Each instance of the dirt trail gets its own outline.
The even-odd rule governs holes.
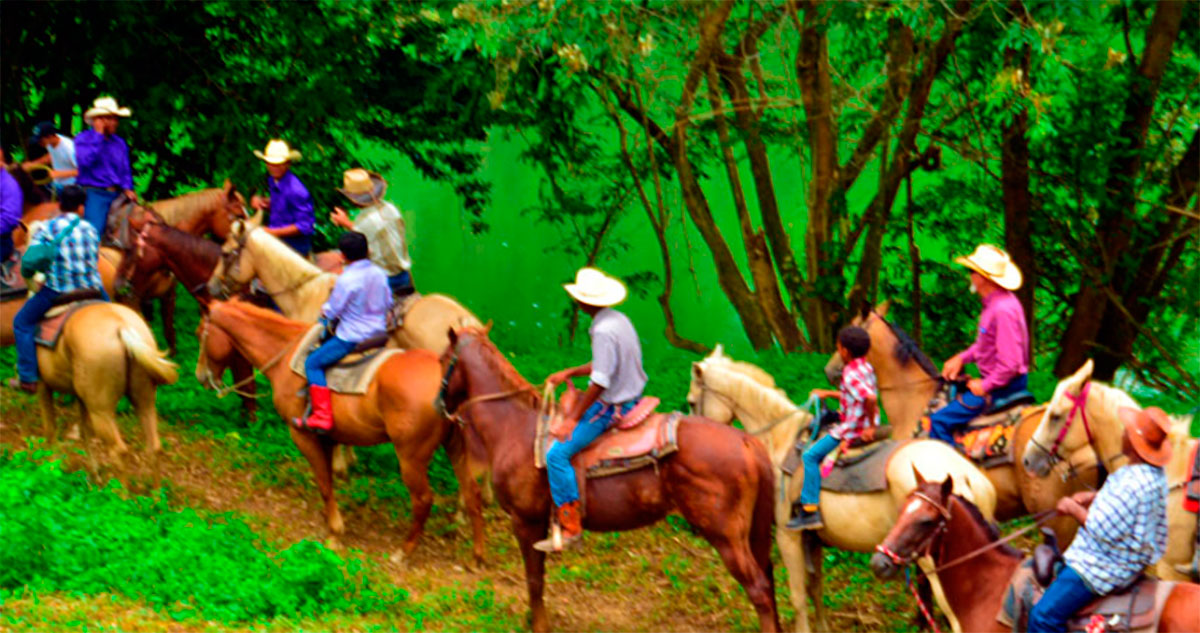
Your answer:
[[[583,552],[573,552],[547,563],[546,599],[553,629],[570,631],[727,630],[757,627],[750,602],[705,543],[661,524],[655,528],[617,535],[589,534]],[[378,563],[396,584],[416,594],[454,585],[473,591],[479,581],[490,581],[499,604],[521,619],[528,618],[523,568],[506,516],[496,507],[486,509],[487,555],[482,569],[471,569],[469,529],[435,507],[455,504],[452,498],[438,497],[428,528],[413,556],[402,566],[388,560],[399,549],[407,519],[394,520],[380,502],[354,503],[341,496],[339,500],[346,526],[343,545],[360,550]],[[214,439],[174,428],[164,420],[159,427],[167,448],[159,463],[157,477],[170,482],[177,504],[248,515],[264,535],[287,544],[306,538],[324,541],[326,536],[319,495],[312,485],[264,486],[255,482],[255,468],[239,470],[232,465],[229,448]],[[27,436],[40,436],[40,424],[34,399],[6,391],[0,402],[0,443],[22,448]],[[157,482],[140,453],[140,431],[128,416],[121,416],[121,431],[134,453],[121,473],[102,465],[101,476],[117,476],[134,492],[146,494]],[[84,468],[84,458],[72,451],[82,443],[66,439],[56,448],[72,467]],[[78,419],[73,409],[59,410],[63,419]],[[308,474],[307,464],[297,454],[296,467]],[[103,454],[95,444],[93,454]]]

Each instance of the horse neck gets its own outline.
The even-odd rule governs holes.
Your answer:
[[[1110,460],[1122,454],[1122,435],[1125,427],[1120,420],[1119,411],[1121,407],[1139,408],[1137,404],[1132,398],[1116,387],[1092,381],[1083,409],[1088,417],[1088,424],[1086,428],[1078,412],[1073,417],[1072,424],[1079,427],[1070,431],[1080,443],[1080,448],[1086,448],[1088,441],[1087,432],[1090,427],[1098,459]],[[1104,464],[1110,472],[1115,466],[1112,462]]]
[[[727,376],[734,376],[745,386],[740,395],[731,393],[720,393],[734,405],[737,416],[742,422],[748,432],[759,437],[767,446],[769,452],[774,455],[777,450],[792,445],[802,425],[809,424],[812,416],[785,397],[779,390],[756,383],[748,377],[726,369]]]
[[[189,292],[204,284],[211,276],[219,259],[219,247],[208,241],[172,227],[158,226],[147,232],[147,243],[162,253],[167,266],[184,285]]]
[[[259,369],[278,357],[289,345],[294,345],[307,329],[307,324],[300,324],[293,322],[280,322],[281,319],[255,315],[250,311],[231,303],[215,304],[210,311],[210,326],[218,326],[229,335],[238,351]],[[272,370],[285,366],[278,364]]]
[[[894,356],[893,351],[898,341],[892,338],[892,345],[877,347],[873,343],[867,357],[876,374],[880,406],[886,412],[888,421],[897,437],[910,437],[915,430],[919,419],[938,388],[939,382],[928,374],[913,358],[901,364]]]
[[[479,402],[471,405],[469,410],[460,412],[475,428],[493,461],[500,457],[509,462],[513,457],[528,454],[528,459],[520,459],[518,463],[533,465],[532,451],[538,413],[536,404],[531,405],[526,394],[516,394],[507,398]],[[459,363],[470,363],[471,369],[467,372],[468,397],[472,398],[503,393],[529,386],[504,358],[500,360],[517,380],[513,380],[504,370],[497,371],[491,363],[480,356],[470,359],[461,355]]]
[[[153,208],[163,219],[167,224],[198,236],[200,229],[207,230],[210,224],[208,216],[216,209],[223,208],[225,200],[225,192],[220,189],[208,189],[153,203]]]
[[[1006,589],[1010,578],[1022,560],[1021,555],[1013,553],[1007,546],[1000,546],[975,555],[970,559],[938,573],[946,599],[960,620],[975,608],[999,603],[1000,596]],[[956,495],[951,497],[948,505],[951,515],[946,530],[933,550],[934,562],[938,567],[975,552],[995,541],[988,528],[966,507],[967,501]]]
[[[246,239],[244,255],[251,257],[255,275],[288,315],[293,315],[304,306],[296,299],[303,294],[305,287],[323,276],[322,271],[293,251],[285,244],[261,230],[254,230]]]

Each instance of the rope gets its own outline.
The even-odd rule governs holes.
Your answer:
[[[921,612],[935,633],[942,633],[935,620],[919,595],[915,585],[911,580],[910,567],[905,567],[906,583],[909,586]]]
[[[264,398],[266,394],[249,393],[240,390],[241,387],[255,380],[256,376],[252,371],[248,377],[229,386],[218,383],[209,370],[207,373],[209,378],[209,387],[215,392],[218,399],[222,399],[231,393],[235,393],[244,398]],[[201,334],[199,352],[198,363],[207,359],[207,354],[205,350],[206,342],[211,324],[209,319],[205,317],[204,322],[205,326]],[[259,371],[264,373],[279,363],[292,345],[284,345],[278,354],[260,368],[254,367]],[[205,367],[207,371],[207,361]]]

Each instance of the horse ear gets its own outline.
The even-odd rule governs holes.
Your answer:
[[[1090,379],[1092,375],[1094,367],[1094,363],[1092,359],[1088,358],[1078,371],[1072,376],[1072,380],[1077,380],[1080,385]]]
[[[697,379],[702,378],[703,374],[703,364],[695,362],[692,365],[692,369],[693,377]]]
[[[917,485],[920,486],[927,483],[919,471],[915,464],[912,464],[912,468],[915,478]]]
[[[709,354],[708,358],[719,358],[724,355],[723,348],[723,344],[717,343],[710,354]]]
[[[450,347],[454,347],[457,343],[458,339],[458,332],[456,328],[452,326],[448,328],[448,336]]]
[[[866,321],[869,316],[871,312],[872,308],[869,302],[864,299],[858,307],[858,313],[859,317],[862,321]]]
[[[881,317],[886,317],[887,314],[890,308],[890,300],[884,300],[875,307],[875,312]]]
[[[490,318],[487,323],[484,325],[483,332],[486,335],[490,334],[494,323]]]
[[[233,186],[232,181],[227,177],[222,184],[222,189],[229,195],[233,190]]]
[[[954,483],[952,475],[947,474],[946,478],[941,485],[941,489],[942,499],[945,500],[949,499],[953,492]]]

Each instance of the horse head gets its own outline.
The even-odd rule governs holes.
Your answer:
[[[245,221],[237,220],[231,224],[229,234],[222,247],[222,254],[208,282],[208,292],[215,297],[228,297],[239,292],[249,285],[255,276],[255,272],[252,259],[247,254],[246,244],[256,227],[249,227]]]
[[[908,496],[897,520],[885,538],[878,546],[870,561],[871,568],[878,577],[886,579],[894,577],[901,568],[932,551],[935,542],[946,530],[951,517],[950,509],[954,485],[953,478],[948,476],[943,482],[927,482],[914,465],[913,469],[917,486]]]
[[[872,327],[887,327],[885,318],[890,308],[890,301],[885,300],[872,309],[869,304],[865,303],[854,317],[845,327],[858,326],[868,331],[873,343],[878,339],[872,331]],[[840,385],[842,372],[845,364],[839,353],[835,351],[830,357],[824,368],[824,372],[829,383],[835,387]]]
[[[233,224],[238,221],[248,221],[249,219],[246,213],[245,198],[236,189],[230,179],[226,179],[222,186],[225,196],[225,202],[222,211],[215,212],[211,221],[211,232],[218,238],[223,240],[229,237]],[[261,224],[261,214],[260,214],[256,226]]]

